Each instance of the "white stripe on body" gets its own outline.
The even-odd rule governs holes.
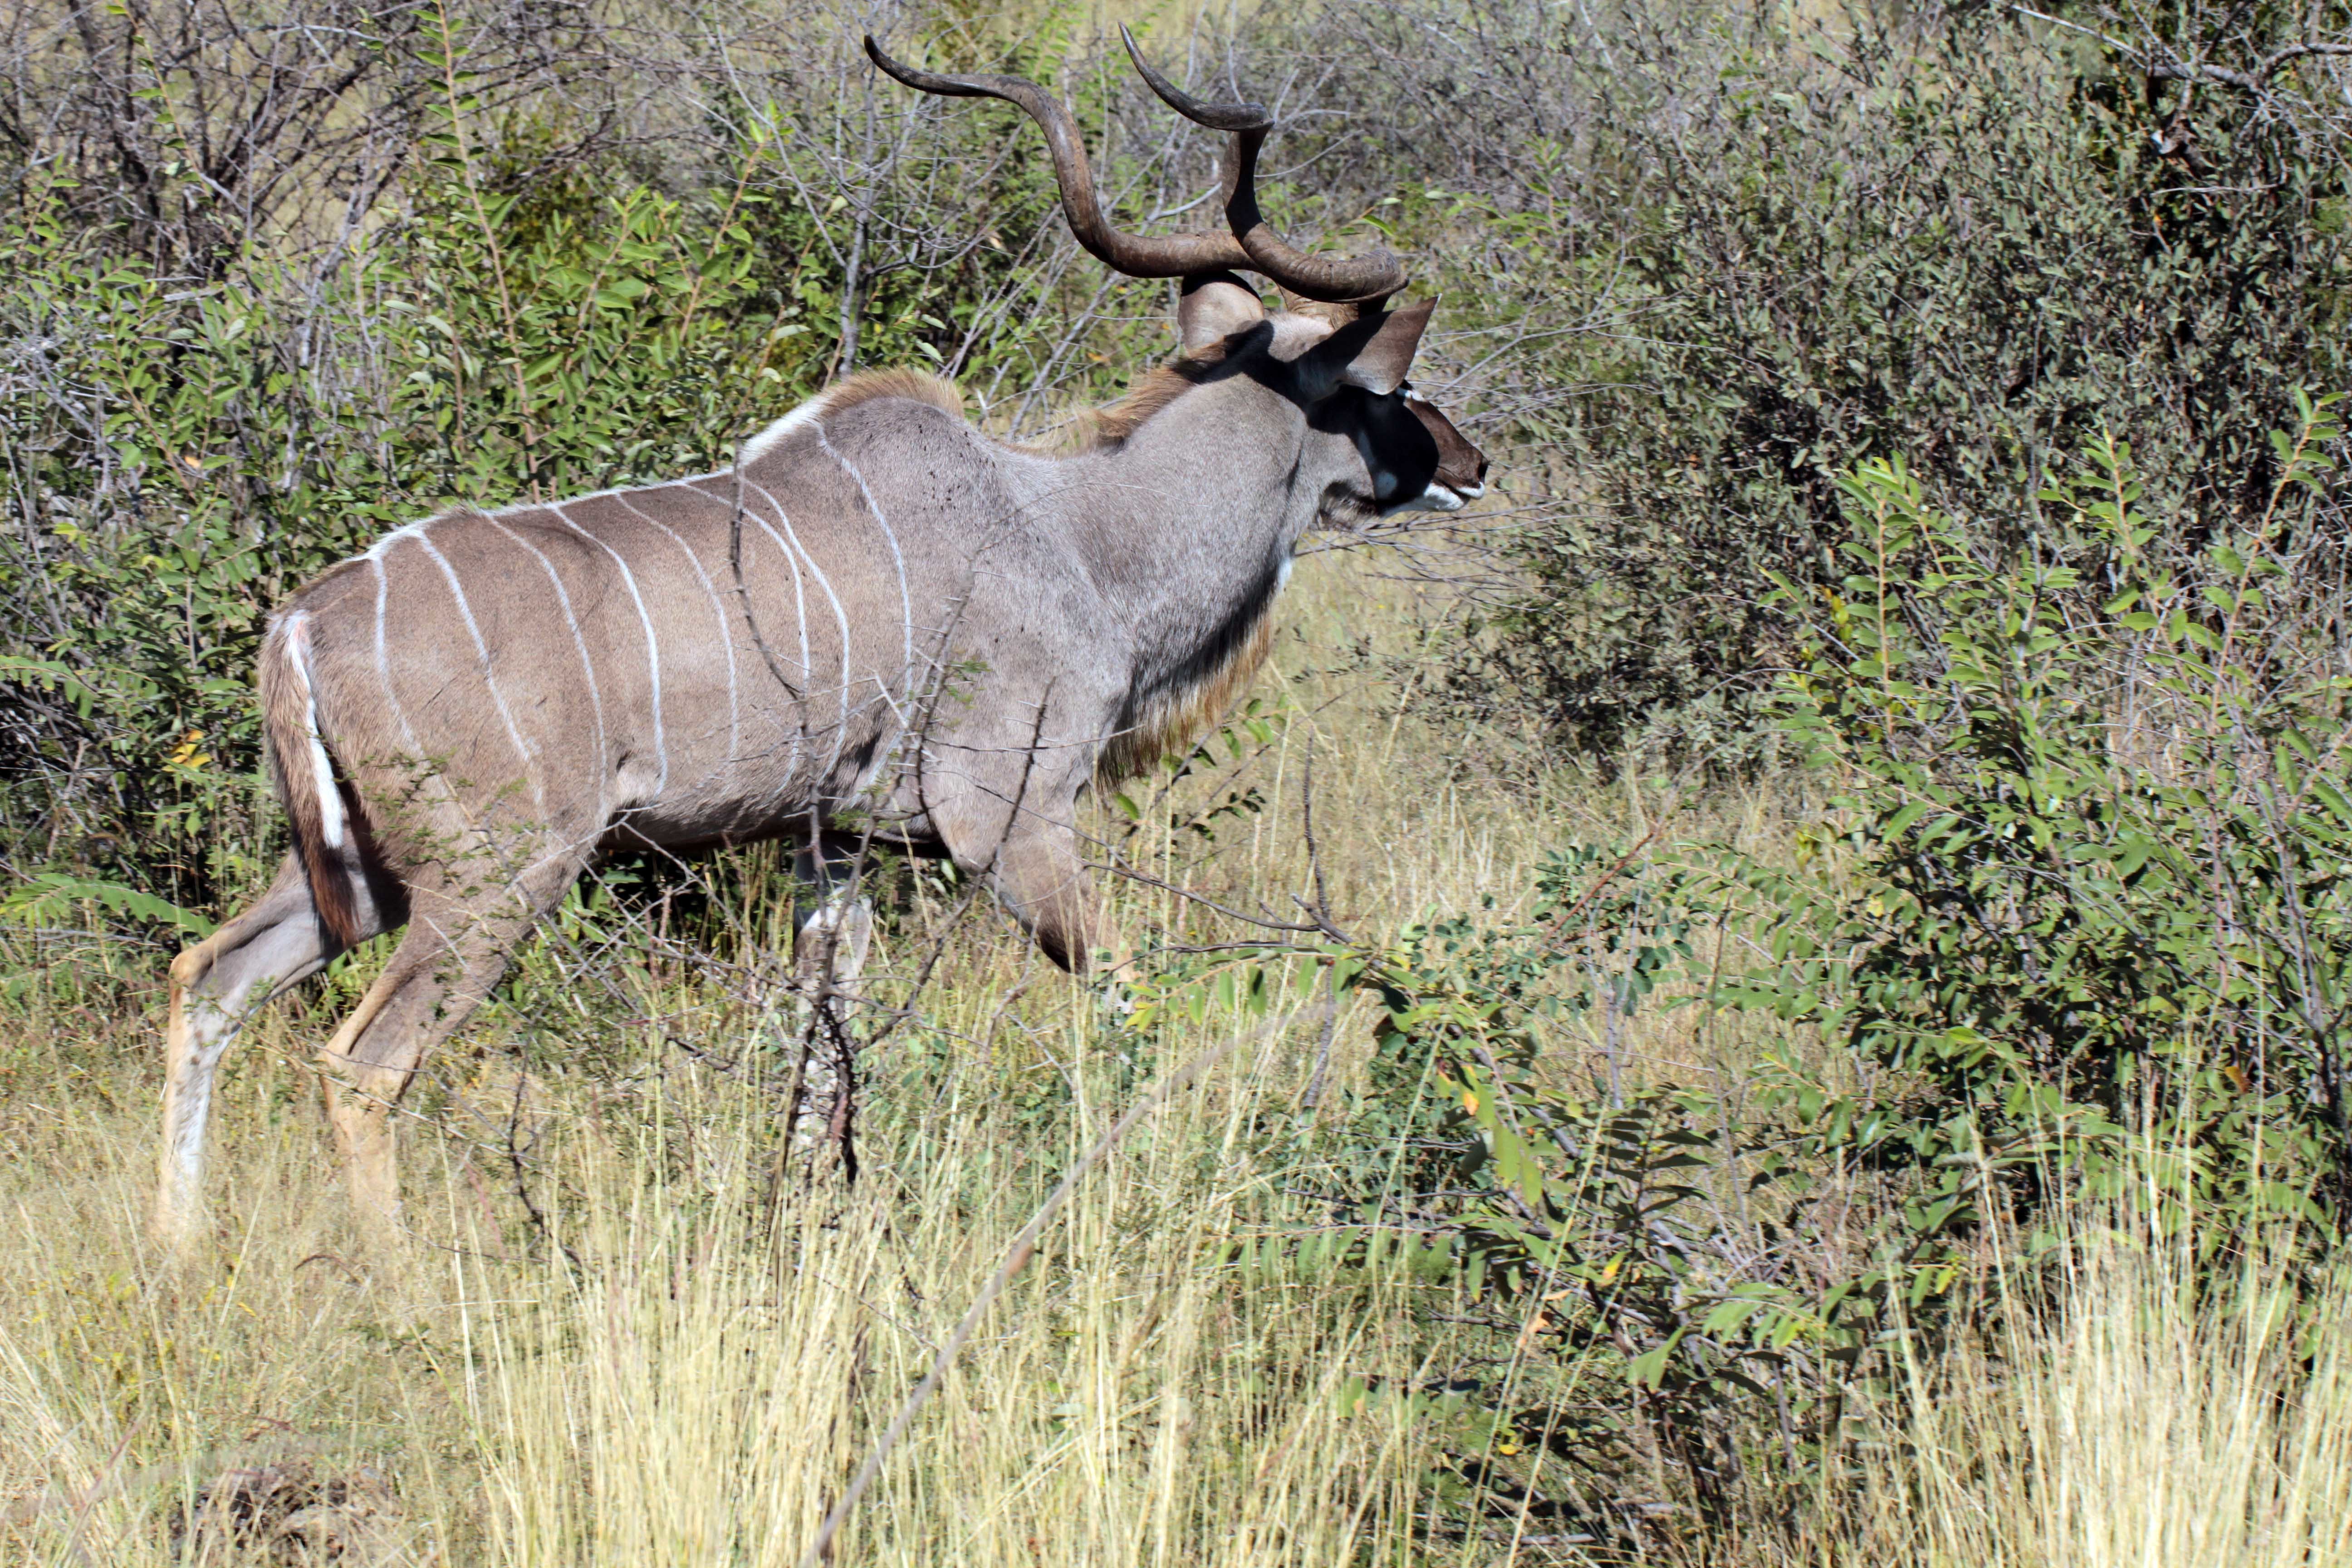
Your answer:
[[[415,760],[422,762],[421,749],[394,687],[389,668],[385,627],[388,586],[385,562],[390,549],[404,538],[423,538],[431,518],[396,529],[375,542],[359,558],[371,563],[375,577],[376,590],[374,611],[374,653],[379,678],[389,706],[410,753]]]
[[[779,552],[793,573],[795,599],[795,612],[804,698],[813,684],[813,652],[808,634],[804,580],[799,555],[760,513],[746,507],[743,513],[752,519]],[[807,712],[805,700],[798,704],[800,721],[798,731],[793,736],[792,755],[786,770],[786,777],[796,777],[802,756],[802,743],[807,733]]]
[[[527,540],[491,515],[488,521],[538,562],[554,589],[583,669],[592,703],[598,801],[596,819],[600,826],[609,817],[609,757],[600,690],[588,648],[567,591],[558,573],[547,557]]]
[[[568,507],[591,500],[622,498],[656,489],[666,489],[675,485],[694,483],[700,480],[730,477],[731,469],[723,468],[686,476],[681,479],[635,486],[617,486],[562,498],[561,504]],[[482,514],[496,517],[514,516],[546,510],[549,503],[530,501],[516,501]]]
[[[820,421],[838,388],[830,388],[809,398],[750,440],[740,449],[733,472],[740,490],[743,485],[757,490],[777,512],[777,521],[793,541],[789,547],[756,511],[750,513],[793,563],[795,552],[808,565],[833,608],[842,638],[841,711],[831,752],[822,776],[830,778],[845,743],[850,705],[851,650],[847,620],[822,567],[799,540],[784,509],[766,489],[745,477],[743,469],[803,428],[815,426],[819,441],[830,453]],[[797,562],[793,563],[797,605],[802,620],[803,668],[805,680],[813,677],[806,630],[806,614]],[[908,668],[911,669],[911,607],[907,610]],[[903,562],[899,564],[902,601],[907,597]],[[898,552],[895,535],[889,539],[895,560]]]
[[[646,805],[658,799],[667,784],[667,763],[663,729],[661,679],[657,640],[633,573],[620,553],[573,521],[564,510],[564,503],[552,503],[549,510],[568,527],[604,551],[619,567],[640,619],[648,647],[649,677],[651,684],[651,719],[657,767],[653,794]]]
[[[371,563],[376,580],[374,616],[375,657],[380,681],[411,759],[421,764],[426,762],[421,745],[398,699],[389,670],[386,633],[387,579],[385,563],[390,549],[404,539],[415,539],[440,566],[473,637],[488,687],[519,752],[523,755],[526,772],[543,816],[545,805],[542,788],[531,770],[529,755],[491,677],[488,653],[451,567],[426,538],[426,529],[440,518],[429,518],[392,531],[358,558]],[[562,852],[559,847],[509,879],[509,886],[519,885],[524,876]],[[472,827],[480,827],[472,811],[454,791],[449,797]]]
[[[729,708],[729,738],[725,763],[715,776],[730,776],[739,754],[740,716],[738,671],[735,649],[723,600],[691,547],[679,535],[629,500],[629,491],[616,490],[604,493],[666,535],[684,552],[698,581],[710,597],[717,616],[719,637],[727,660]]]
[[[430,518],[397,528],[376,541],[359,559],[379,563],[394,544],[407,538],[423,538],[425,531],[436,518]]]
[[[810,552],[800,542],[781,504],[766,489],[747,479],[742,481],[759,492],[777,510],[778,520],[804,560],[832,606],[840,634],[842,660],[840,683],[841,710],[834,739],[833,748],[822,777],[830,778],[845,742],[850,710],[851,649],[848,624],[841,605],[832,589],[828,579]],[[807,671],[805,622],[803,616],[803,668]]]
[[[298,612],[284,622],[281,630],[303,700],[305,723],[321,825],[321,835],[328,847],[341,848],[343,840],[344,820],[342,804],[320,727],[315,692],[310,670],[309,613]]]
[[[546,816],[546,801],[539,773],[496,681],[490,653],[452,566],[419,527],[413,537],[439,568],[448,584],[476,648],[489,694],[521,763],[541,820]]]
[[[776,546],[793,574],[800,648],[800,665],[803,688],[809,686],[813,671],[811,649],[807,633],[804,586],[798,557],[761,515],[743,504],[740,489],[744,482],[739,474],[735,476],[737,492],[728,502],[731,511],[751,519]],[[801,737],[806,733],[805,703],[802,703],[800,733],[793,735],[792,754],[783,773],[787,781],[796,777],[801,757]],[[699,481],[685,481],[698,488]]]
[[[894,531],[872,494],[857,468],[830,444],[821,422],[813,419],[820,448],[835,459],[855,482],[866,507],[884,533],[894,561],[901,595],[903,642],[901,681],[902,694],[911,695],[914,668],[910,593],[904,557]]]

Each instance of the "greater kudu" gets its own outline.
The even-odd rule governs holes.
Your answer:
[[[1078,970],[1099,938],[1074,821],[1088,784],[1148,764],[1228,700],[1265,651],[1273,602],[1306,530],[1416,507],[1451,510],[1482,492],[1485,460],[1405,380],[1431,307],[1382,308],[1405,279],[1394,259],[1311,257],[1286,245],[1257,214],[1253,182],[1265,111],[1190,100],[1134,57],[1157,92],[1188,117],[1225,132],[1226,233],[1144,239],[1109,226],[1069,114],[1036,85],[1009,77],[938,77],[895,63],[866,39],[882,70],[925,92],[1003,98],[1028,111],[1050,142],[1067,221],[1087,249],[1129,276],[1181,279],[1181,354],[1101,416],[1085,449],[1057,457],[1001,444],[966,422],[951,385],[911,372],[862,375],[831,388],[748,442],[730,470],[549,503],[450,512],[399,529],[299,591],[275,613],[258,660],[268,749],[295,846],[261,900],[173,963],[158,1232],[178,1245],[195,1229],[206,1110],[215,1065],[243,1017],[358,942],[407,924],[390,962],[324,1049],[331,1108],[362,1221],[389,1222],[398,1201],[390,1115],[425,1054],[475,1009],[532,924],[601,853],[625,846],[696,847],[790,835],[819,885],[837,869],[844,819],[982,876],[1054,962]],[[826,898],[815,914],[854,973],[867,931],[864,908]],[[1270,314],[1238,269],[1271,278],[1296,308]]]

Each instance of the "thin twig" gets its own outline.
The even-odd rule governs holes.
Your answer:
[[[1585,912],[1601,893],[1657,839],[1680,805],[1678,797],[1672,801],[1645,835],[1613,865],[1592,883],[1573,905],[1558,917],[1554,931],[1544,951],[1550,952],[1566,940],[1570,924]]]

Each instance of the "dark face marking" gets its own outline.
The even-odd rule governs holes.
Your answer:
[[[1344,385],[1309,409],[1309,426],[1323,432],[1346,435],[1357,447],[1370,480],[1370,494],[1351,497],[1365,510],[1381,515],[1408,510],[1453,510],[1483,494],[1486,460],[1440,410],[1405,387],[1386,395]]]
[[[1311,431],[1323,437],[1325,522],[1337,524],[1410,510],[1453,511],[1484,494],[1487,460],[1443,412],[1402,381],[1377,380],[1394,388],[1380,392],[1352,380],[1370,351],[1357,339],[1380,338],[1381,317],[1350,323],[1302,354],[1277,359],[1276,321],[1260,316],[1220,338],[1214,356],[1202,356],[1192,374],[1200,383],[1242,374],[1298,405]],[[1208,321],[1207,305],[1227,303],[1223,295],[1204,286],[1187,295],[1196,313]],[[1258,305],[1236,285],[1231,289],[1235,314],[1246,314]],[[1388,369],[1401,374],[1404,366],[1399,354],[1391,353]],[[1219,315],[1209,324],[1223,326],[1228,318]],[[1349,448],[1360,468],[1346,460]]]

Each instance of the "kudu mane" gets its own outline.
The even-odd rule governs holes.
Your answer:
[[[1102,406],[1079,411],[1074,417],[1076,437],[1058,446],[1031,447],[1014,444],[1012,449],[1050,456],[1075,455],[1113,447],[1131,437],[1145,422],[1197,385],[1224,360],[1227,346],[1221,342],[1150,368],[1123,395]],[[968,416],[968,406],[960,388],[945,378],[916,369],[892,368],[858,372],[799,405],[745,443],[740,459],[748,464],[762,455],[793,428],[813,418],[833,418],[865,403],[904,398],[930,405],[959,417]]]
[[[893,399],[908,400],[930,405],[961,419],[967,415],[963,395],[952,382],[922,371],[904,367],[859,372],[811,397],[743,444],[739,461],[748,466],[780,443],[793,430],[812,421],[832,418],[865,404]]]
[[[1202,382],[1225,359],[1227,344],[1219,342],[1150,369],[1119,400],[1080,414],[1078,451],[1096,450],[1118,445],[1131,437],[1145,422]]]

